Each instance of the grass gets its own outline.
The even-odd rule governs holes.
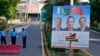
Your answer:
[[[87,56],[83,53],[81,52],[78,52],[74,53],[74,56]]]
[[[7,27],[5,28],[7,33],[8,33],[10,29],[9,28],[14,25],[12,24],[8,24],[4,27]]]
[[[55,51],[55,49],[50,49],[50,52],[51,56],[66,56],[65,53],[65,51]],[[72,56],[89,56],[83,52],[79,51],[80,52],[74,52],[74,55]]]
[[[58,51],[52,50],[50,50],[50,52],[51,56],[65,56],[65,52]]]
[[[9,32],[9,28],[14,25],[12,24],[2,24],[0,28],[1,30],[2,28],[6,30],[6,32]]]

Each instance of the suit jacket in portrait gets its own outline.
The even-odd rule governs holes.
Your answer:
[[[61,27],[57,29],[56,27],[52,28],[53,31],[59,31],[63,30]]]
[[[89,27],[85,27],[84,31],[89,31]],[[76,29],[78,30],[76,31],[81,31],[81,27]]]
[[[70,31],[68,27],[67,27],[63,30],[66,31]],[[72,31],[76,31],[76,29],[74,28],[72,28]]]

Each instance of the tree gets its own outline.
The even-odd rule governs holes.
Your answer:
[[[80,4],[79,0],[74,0],[74,5],[76,5]]]
[[[52,16],[52,10],[54,5],[63,5],[63,0],[47,0],[46,3],[46,5],[41,9],[45,9],[46,11],[47,12],[45,18],[46,16],[46,22],[47,22],[51,24]]]
[[[0,16],[5,16],[7,19],[14,18],[16,13],[17,13],[16,7],[17,5],[20,1],[21,0],[0,0]]]
[[[63,0],[47,0],[46,3],[42,9],[45,9],[46,11],[45,16],[46,20],[44,21],[45,23],[44,27],[46,32],[47,41],[48,45],[49,48],[51,44],[50,45],[51,41],[51,37],[52,25],[52,18],[53,6],[56,5],[61,5],[59,6],[64,5]]]
[[[91,25],[97,27],[98,27],[98,23],[100,23],[100,15],[99,17],[100,11],[100,0],[90,0],[91,10]],[[96,24],[94,23],[97,22]]]

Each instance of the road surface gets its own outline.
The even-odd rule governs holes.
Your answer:
[[[20,54],[0,54],[0,56],[42,56],[42,52],[41,39],[41,31],[39,23],[37,24],[29,23],[27,24],[21,24],[17,25],[14,27],[18,33],[20,33],[22,28],[26,28],[26,29],[28,32],[27,43],[27,47],[26,48],[22,48],[21,46],[21,50]],[[22,46],[22,37],[19,35],[16,40],[17,44],[21,44]],[[9,33],[8,33],[6,38],[7,42],[7,44],[10,44],[11,43],[10,39],[11,40]]]
[[[100,33],[96,32],[92,30],[90,32],[90,40],[91,38],[90,42],[89,51],[93,56],[100,56]]]

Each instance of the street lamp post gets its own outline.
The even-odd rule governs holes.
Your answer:
[[[71,0],[70,3],[71,7],[72,6],[74,5],[74,1],[73,3],[74,0]]]
[[[23,18],[23,12],[22,14],[23,5],[21,5],[20,8],[20,20],[24,19]]]
[[[28,0],[26,0],[26,4],[25,15],[25,20],[27,23],[28,17],[28,9],[27,11]]]

